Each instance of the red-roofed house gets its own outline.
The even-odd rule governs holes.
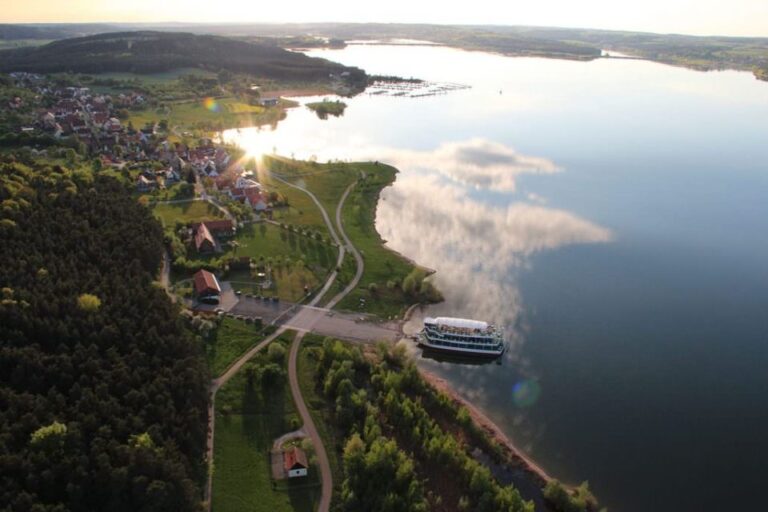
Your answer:
[[[308,466],[307,458],[305,452],[298,447],[293,447],[283,453],[284,467],[286,473],[289,478],[307,476]]]
[[[220,220],[211,220],[203,221],[203,224],[214,237],[228,237],[235,234],[235,227],[233,221],[228,219],[222,219]]]
[[[198,225],[194,238],[194,242],[197,252],[202,254],[215,252],[216,247],[216,243],[211,233],[204,223]]]
[[[195,296],[202,302],[218,304],[221,292],[221,288],[215,275],[201,268],[193,277]]]

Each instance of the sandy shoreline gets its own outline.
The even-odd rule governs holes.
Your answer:
[[[482,411],[459,395],[446,380],[426,370],[419,368],[420,373],[426,382],[439,391],[446,394],[456,403],[467,408],[473,421],[491,436],[493,440],[500,444],[514,464],[528,472],[537,482],[542,487],[553,478],[543,469],[518,448],[511,441],[494,422],[489,419]]]

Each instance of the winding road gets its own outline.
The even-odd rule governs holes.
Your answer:
[[[344,240],[343,244],[337,233],[326,210],[314,194],[305,188],[289,182],[278,176],[273,177],[279,181],[308,195],[319,208],[331,236],[339,248],[339,253],[336,266],[327,279],[323,287],[307,305],[311,308],[317,305],[334,284],[346,253],[347,248],[353,255],[357,264],[356,274],[348,285],[328,302],[327,309],[331,309],[358,285],[364,270],[363,258],[344,232],[341,213],[345,202],[355,183],[349,185],[339,201],[336,211],[336,222],[338,230]],[[333,488],[333,482],[329,459],[327,453],[302,395],[298,380],[297,361],[300,345],[305,332],[297,332],[290,349],[288,367],[289,383],[292,395],[303,424],[303,429],[311,440],[314,446],[321,475],[322,487],[318,512],[329,512]],[[207,457],[209,468],[205,497],[209,512],[211,509],[212,483],[212,472],[210,468],[213,462],[215,418],[215,396],[217,391],[248,362],[251,358],[289,328],[281,327],[272,334],[253,347],[233,364],[221,375],[212,381],[209,389],[210,395],[208,410],[208,419]]]

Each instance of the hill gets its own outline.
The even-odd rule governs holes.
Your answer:
[[[226,70],[272,79],[292,81],[328,81],[331,74],[349,73],[348,80],[353,84],[365,84],[366,76],[363,70],[343,66],[323,59],[311,58],[299,53],[290,52],[269,44],[245,42],[218,36],[147,31],[102,34],[56,41],[43,46],[0,51],[0,72],[22,71],[44,73],[68,72],[87,73],[113,72],[154,73],[180,68],[201,68],[213,71]]]

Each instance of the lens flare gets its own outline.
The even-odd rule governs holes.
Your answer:
[[[212,112],[216,113],[220,112],[220,106],[213,97],[208,97],[203,100],[203,104],[206,109]]]
[[[513,387],[513,402],[519,407],[530,407],[536,403],[541,393],[541,388],[538,382],[531,380],[524,380],[516,383]]]

